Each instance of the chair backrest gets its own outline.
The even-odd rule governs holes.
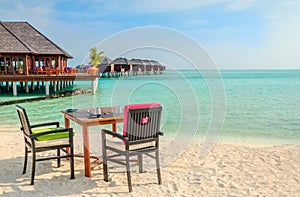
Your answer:
[[[128,137],[129,141],[133,141],[150,138],[156,138],[158,135],[159,130],[160,132],[161,115],[162,109],[161,105],[158,103],[147,103],[145,104],[134,104],[126,105],[124,109],[124,119],[123,136],[124,136]]]
[[[20,106],[16,105],[16,109],[18,113],[18,114],[21,124],[23,132],[23,133],[26,137],[26,138],[30,139],[29,136],[31,134],[32,134],[29,121],[28,117],[26,113],[25,109]]]

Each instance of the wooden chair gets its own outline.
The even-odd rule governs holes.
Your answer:
[[[37,70],[37,72],[35,73],[40,74],[46,74],[46,72],[42,67],[38,67]]]
[[[51,70],[52,74],[59,75],[62,73],[61,69],[57,68],[52,68]]]
[[[77,69],[75,68],[71,68],[71,74],[76,74],[77,73]]]
[[[17,105],[16,108],[21,124],[21,129],[23,133],[25,142],[25,157],[24,161],[23,174],[25,174],[27,165],[28,155],[29,152],[32,152],[32,169],[31,180],[30,184],[33,185],[34,183],[35,170],[36,166],[36,162],[41,161],[52,159],[57,159],[57,167],[60,167],[60,158],[69,158],[70,162],[71,172],[71,179],[75,179],[74,172],[74,160],[73,137],[73,128],[63,128],[59,127],[59,122],[53,122],[31,125],[27,115],[25,109]],[[41,158],[37,158],[37,152],[48,151],[50,150],[57,150],[57,156],[45,157]],[[60,154],[60,150],[62,150],[67,154],[61,156]],[[68,148],[68,151],[64,150]]]
[[[139,172],[143,172],[143,155],[146,155],[156,160],[156,165],[158,180],[158,184],[161,184],[161,178],[159,158],[159,136],[164,134],[160,130],[161,115],[162,109],[161,105],[157,103],[149,103],[147,104],[136,104],[126,105],[124,109],[124,118],[123,135],[121,134],[104,129],[102,129],[102,140],[103,162],[103,167],[104,181],[108,182],[108,167],[107,165],[108,161],[120,164],[126,166],[128,186],[129,192],[131,192],[132,188],[130,170],[130,162],[129,158],[133,156],[137,156],[139,165]],[[107,139],[106,135],[112,136],[120,140],[121,143],[117,146],[112,145],[109,143],[109,139]],[[125,157],[125,163],[116,157],[123,156]],[[108,156],[107,151],[111,151]],[[150,154],[154,152],[154,156]]]
[[[55,69],[54,69],[50,67],[46,67],[45,70],[46,74],[49,75],[53,75],[51,74],[55,73]]]

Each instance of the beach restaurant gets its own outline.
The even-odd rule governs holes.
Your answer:
[[[49,95],[49,87],[53,88],[54,92],[69,85],[75,80],[88,80],[95,81],[97,76],[76,76],[76,69],[74,68],[67,67],[67,63],[68,59],[73,58],[70,54],[57,45],[27,22],[4,22],[0,21],[0,94],[4,89],[7,93],[13,88],[13,95],[16,96],[17,94],[18,85],[28,93],[30,89],[33,90],[36,88],[45,87],[46,95]],[[29,89],[29,82],[31,87]]]
[[[63,70],[66,68],[68,59],[73,57],[65,51],[50,40],[27,22],[0,22],[0,62],[1,74],[23,74],[27,75],[29,74],[38,72],[37,68],[43,68],[40,72],[46,71],[45,69],[46,67],[57,68]]]

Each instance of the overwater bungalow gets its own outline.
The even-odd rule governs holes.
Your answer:
[[[150,62],[152,66],[153,72],[157,74],[161,73],[165,68],[157,61],[153,60],[150,60]]]
[[[117,58],[115,59],[110,63],[111,67],[111,72],[124,73],[130,70],[130,66],[127,59],[120,57],[122,58]]]
[[[144,67],[143,63],[141,59],[133,59],[135,58],[129,60],[129,64],[133,66],[132,67],[133,75],[137,75],[139,72],[143,72],[144,71]]]
[[[103,74],[106,73],[110,72],[111,70],[110,62],[111,64],[112,60],[109,58],[107,57],[105,58],[103,59],[105,60],[102,60],[100,65],[97,66],[98,70],[99,68],[99,73]]]
[[[102,63],[98,66],[100,75],[103,76],[113,76],[132,75],[155,74],[161,74],[165,69],[165,67],[161,65],[158,61],[152,60],[132,59],[129,60],[125,58],[119,57],[121,58],[117,58],[112,61],[107,61],[107,59],[101,62]]]
[[[40,88],[40,81],[45,90],[47,95],[49,95],[49,86],[53,87],[54,92],[66,86],[65,84],[71,84],[70,81],[79,80],[95,80],[95,76],[76,76],[76,70],[67,67],[67,60],[73,57],[27,22],[4,22],[0,21],[0,92],[10,92],[11,88],[13,91],[13,95],[17,96],[17,89],[25,89],[28,94],[30,89],[34,91],[35,87]],[[16,88],[19,84],[20,88]],[[29,89],[29,82],[31,86]]]

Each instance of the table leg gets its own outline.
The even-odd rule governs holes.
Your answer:
[[[84,157],[85,174],[86,177],[91,177],[90,159],[90,145],[89,138],[88,127],[86,126],[82,126],[83,134],[83,141]]]
[[[65,128],[70,128],[70,120],[65,117],[64,116],[64,120]],[[68,154],[70,153],[70,148],[66,148],[67,155]],[[66,158],[68,160],[71,158]]]
[[[116,123],[113,123],[112,126],[112,130],[113,132],[117,132],[117,127]]]
[[[66,128],[70,128],[70,120],[65,117],[64,119],[65,127]]]

